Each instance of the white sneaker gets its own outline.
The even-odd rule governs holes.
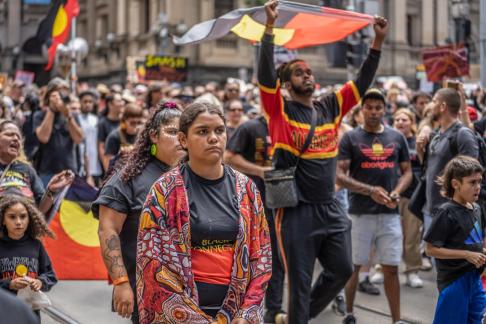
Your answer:
[[[423,256],[422,261],[421,271],[430,271],[432,268],[433,267],[431,263],[429,258],[428,257],[424,257]]]
[[[406,285],[411,287],[414,288],[422,288],[423,286],[423,282],[421,278],[419,277],[417,273],[410,273],[406,275]]]
[[[383,272],[379,271],[376,271],[370,278],[370,282],[374,284],[383,284],[384,280],[384,277]]]

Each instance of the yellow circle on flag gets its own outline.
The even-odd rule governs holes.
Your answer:
[[[93,217],[91,211],[85,212],[81,206],[75,202],[66,200],[64,200],[61,205],[60,210],[60,222],[63,229],[68,236],[77,243],[89,247],[96,247],[100,246],[98,234],[98,227],[99,223],[98,220]]]
[[[56,17],[54,21],[52,32],[52,36],[55,37],[59,36],[65,30],[67,26],[68,20],[67,14],[63,6],[60,6],[56,15]]]
[[[21,264],[20,264],[16,266],[15,272],[19,277],[23,277],[27,275],[28,273],[28,269],[25,265]]]

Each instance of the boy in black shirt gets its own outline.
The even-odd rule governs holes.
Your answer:
[[[426,244],[426,253],[437,260],[437,282],[440,293],[433,323],[480,323],[484,318],[486,310],[486,296],[481,283],[480,276],[486,262],[486,258],[484,246],[484,218],[481,214],[481,208],[475,203],[479,195],[483,169],[478,161],[470,157],[464,156],[458,156],[450,161],[445,168],[444,175],[438,180],[442,185],[441,193],[450,200],[435,210],[432,224],[425,237]]]

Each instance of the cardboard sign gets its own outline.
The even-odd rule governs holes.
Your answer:
[[[6,73],[0,73],[0,90],[2,90],[6,88],[8,80],[8,74]]]
[[[170,82],[183,82],[187,80],[188,72],[188,59],[183,57],[163,56],[148,55],[145,59],[143,70],[137,63],[137,74],[145,80],[166,80]]]
[[[33,83],[35,75],[35,73],[27,71],[19,70],[17,70],[15,76],[15,81],[20,81],[22,82],[27,86],[31,85]]]
[[[445,46],[434,48],[426,49],[422,51],[422,57],[426,72],[428,81],[433,82],[439,82],[445,79],[461,77],[469,75],[469,67],[467,53],[467,48],[462,45],[457,46],[453,45],[449,46]]]

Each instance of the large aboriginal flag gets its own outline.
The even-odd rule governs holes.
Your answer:
[[[451,45],[433,48],[424,49],[422,52],[423,63],[425,67],[428,81],[433,82],[439,82],[448,78],[455,78],[469,75],[469,68],[467,48],[462,44],[460,45]]]
[[[108,275],[102,259],[98,234],[98,220],[94,218],[89,208],[96,195],[96,190],[90,186],[80,178],[76,178],[61,203],[57,213],[55,213],[49,225],[51,229],[56,235],[56,239],[45,238],[44,243],[52,261],[54,269],[58,278],[66,280],[96,280],[107,279]]]
[[[48,50],[48,62],[45,68],[46,71],[51,69],[53,65],[57,46],[65,42],[68,38],[71,25],[72,18],[77,16],[79,13],[79,7],[78,0],[51,0],[51,6],[46,17],[42,21],[39,26],[36,37],[41,44],[47,44]]]
[[[275,44],[289,49],[293,49],[334,42],[339,40],[351,34],[373,22],[373,17],[369,15],[331,8],[284,1],[279,1],[278,8],[279,14],[274,26]],[[216,19],[200,23],[194,26],[185,34],[181,37],[174,37],[174,44],[179,45],[194,44],[223,37],[231,31],[240,37],[255,42],[260,41],[265,29],[266,16],[264,7],[258,7],[236,9]]]

